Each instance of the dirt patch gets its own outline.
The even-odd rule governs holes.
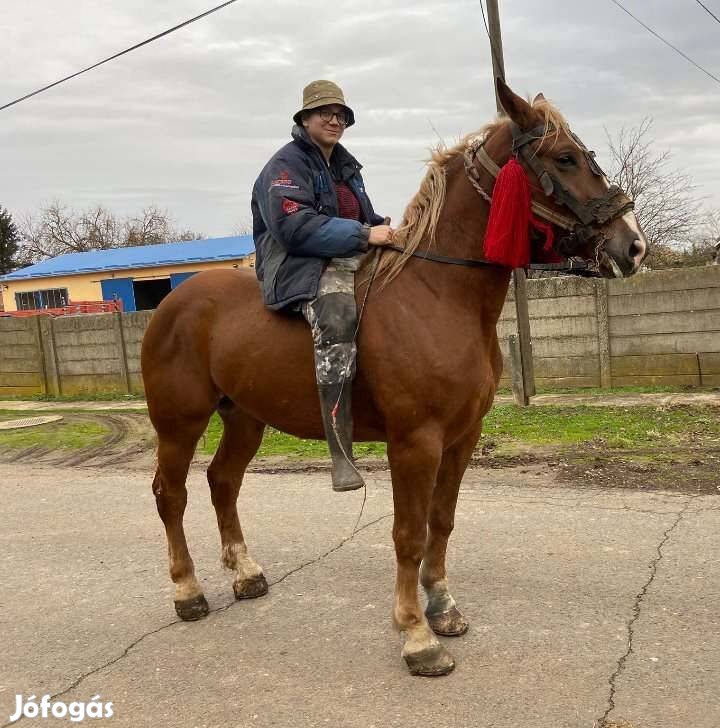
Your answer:
[[[720,495],[720,451],[705,449],[691,449],[658,453],[652,450],[627,453],[614,453],[610,456],[593,454],[592,451],[580,454],[571,453],[566,457],[557,461],[557,474],[560,481],[569,484],[591,484],[603,488],[654,491],[658,490],[707,495]]]
[[[108,467],[120,465],[135,468],[148,467],[155,460],[155,434],[145,413],[86,412],[82,413],[64,413],[64,420],[69,423],[96,423],[102,425],[109,431],[109,435],[100,443],[89,447],[66,449],[59,447],[53,447],[52,443],[24,448],[16,448],[6,447],[0,448],[0,462],[31,462],[40,464],[76,467]]]

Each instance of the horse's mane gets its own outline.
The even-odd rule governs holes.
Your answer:
[[[447,168],[451,161],[463,154],[469,143],[479,137],[486,139],[510,121],[507,116],[501,116],[478,130],[465,136],[456,144],[449,148],[441,143],[431,150],[431,156],[427,163],[428,169],[418,190],[405,209],[401,223],[394,231],[393,244],[404,249],[402,253],[390,250],[384,251],[376,276],[383,279],[384,286],[398,275],[414,252],[424,243],[428,250],[435,242],[435,234],[440,215],[445,201]],[[542,116],[545,129],[545,134],[541,141],[540,146],[548,139],[553,138],[556,142],[561,130],[569,135],[568,124],[560,112],[544,98],[537,98],[531,105]]]

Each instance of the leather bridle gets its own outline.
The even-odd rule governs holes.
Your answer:
[[[564,230],[565,234],[559,237],[554,246],[555,251],[567,259],[567,263],[529,264],[530,270],[559,271],[582,275],[593,275],[594,266],[586,261],[577,259],[579,252],[591,245],[595,248],[595,266],[603,256],[612,267],[614,262],[603,250],[605,239],[597,230],[634,209],[634,203],[617,185],[610,185],[606,193],[581,203],[556,177],[544,167],[531,145],[535,141],[544,139],[554,128],[540,125],[524,133],[515,122],[509,121],[513,138],[512,151],[514,156],[521,157],[523,161],[536,176],[545,195],[572,212],[573,216],[565,215],[533,199],[531,203],[532,212],[537,216]],[[475,161],[496,180],[501,169],[484,149],[485,137],[478,137],[468,143],[464,153],[465,170],[470,183],[482,198],[491,204],[493,196],[483,188],[480,180],[481,172]],[[497,266],[497,264],[481,259],[454,258],[425,252],[412,252],[414,257],[436,262],[474,267]],[[595,159],[595,153],[589,150],[576,135],[570,132],[577,147],[585,157],[594,176],[607,178]],[[389,249],[399,252],[406,252],[401,248],[389,244]]]
[[[560,181],[546,169],[531,146],[532,142],[544,139],[548,133],[546,126],[539,126],[525,133],[511,120],[510,125],[513,137],[512,151],[515,156],[519,155],[531,170],[535,173],[546,196],[570,210],[576,219],[568,234],[558,241],[558,252],[569,257],[598,237],[594,227],[603,227],[634,209],[634,202],[616,185],[610,185],[605,194],[592,198],[585,202],[581,202],[570,192],[564,188]],[[590,151],[576,135],[570,132],[574,142],[584,156],[593,175],[607,179],[605,174],[596,161],[594,152]],[[550,133],[554,131],[551,126]]]

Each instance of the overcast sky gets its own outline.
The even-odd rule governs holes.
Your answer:
[[[55,199],[77,208],[100,203],[121,214],[131,214],[152,203],[166,209],[179,224],[213,237],[230,234],[248,222],[251,187],[264,162],[289,138],[292,114],[300,107],[302,86],[314,78],[328,78],[341,84],[358,120],[342,141],[364,166],[366,184],[377,211],[398,219],[421,179],[427,148],[438,141],[434,128],[448,143],[481,126],[495,115],[491,63],[478,0],[327,2],[311,0],[242,0],[152,44],[0,113],[0,203],[18,218]],[[608,0],[500,0],[507,81],[521,95],[542,92],[561,109],[582,139],[607,161],[604,125],[612,134],[651,115],[658,150],[671,149],[674,165],[692,176],[711,205],[720,208],[720,86],[656,39]],[[1,0],[0,105],[126,47],[217,4],[218,0]],[[623,0],[626,7],[715,75],[720,77],[720,25],[693,0]],[[720,17],[720,0],[703,1]]]

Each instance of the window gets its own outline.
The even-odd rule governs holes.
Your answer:
[[[19,292],[15,294],[16,306],[18,310],[32,310],[52,308],[60,308],[68,305],[69,299],[67,287],[26,292]]]

